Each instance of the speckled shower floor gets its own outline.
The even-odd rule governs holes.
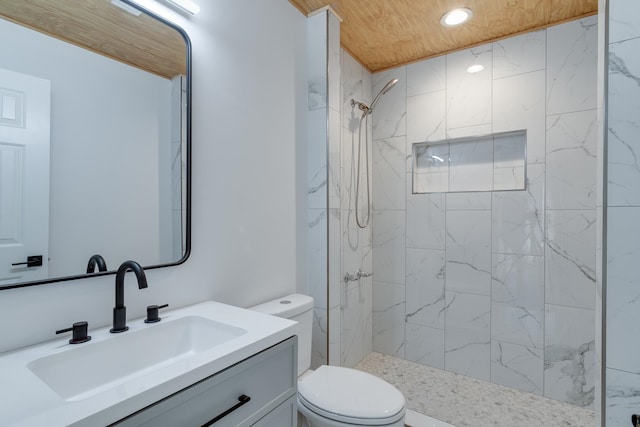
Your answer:
[[[398,388],[406,396],[408,409],[446,422],[458,427],[517,427],[521,426],[532,427],[592,427],[596,425],[594,411],[581,408],[539,396],[457,374],[448,372],[378,353],[371,353],[354,368],[376,375],[384,379]]]

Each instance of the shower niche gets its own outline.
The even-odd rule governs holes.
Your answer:
[[[470,192],[524,190],[526,181],[526,130],[515,131],[430,142],[412,143],[413,160],[412,193]]]

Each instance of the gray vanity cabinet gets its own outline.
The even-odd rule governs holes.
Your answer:
[[[137,426],[169,427],[234,426],[283,427],[289,426],[295,427],[297,422],[296,400],[297,384],[297,337],[292,337],[236,364],[131,415],[117,422],[113,426],[124,427]]]

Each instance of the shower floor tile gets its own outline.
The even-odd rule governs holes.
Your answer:
[[[561,427],[595,427],[595,412],[539,396],[464,376],[378,353],[371,353],[354,368],[376,375],[397,387],[406,396],[408,409],[448,423],[457,427],[530,426]]]

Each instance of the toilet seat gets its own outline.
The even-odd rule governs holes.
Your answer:
[[[405,408],[405,398],[396,388],[383,380],[370,374],[353,369],[334,366],[323,365],[300,380],[298,384],[298,394],[300,403],[313,412],[325,418],[350,424],[370,426],[391,424],[400,420],[404,416]]]

